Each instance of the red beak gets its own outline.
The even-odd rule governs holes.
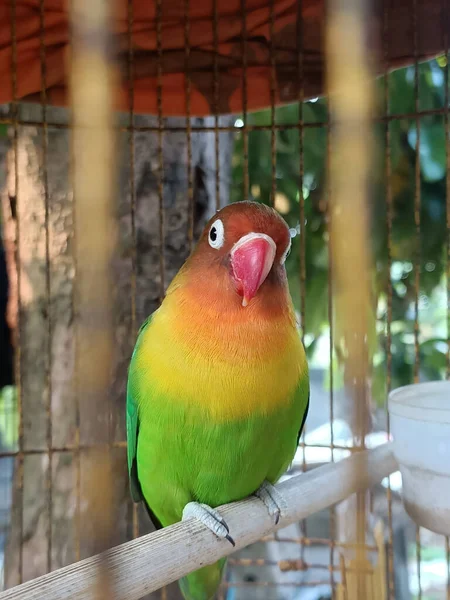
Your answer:
[[[247,306],[250,301],[257,293],[260,287],[265,280],[272,267],[276,252],[276,244],[270,236],[260,233],[249,233],[241,238],[233,247],[231,251],[231,267],[236,286],[237,292],[243,297],[242,306]]]

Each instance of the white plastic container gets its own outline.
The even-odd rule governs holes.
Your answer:
[[[394,452],[402,476],[404,505],[408,513],[416,523],[439,534],[450,535],[450,381],[437,381],[405,386],[392,391],[389,396],[389,409],[391,428],[394,444]]]

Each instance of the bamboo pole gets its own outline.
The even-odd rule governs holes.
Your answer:
[[[220,540],[196,520],[182,522],[123,544],[104,553],[79,562],[18,586],[0,594],[0,600],[80,600],[95,600],[95,583],[99,565],[103,562],[108,570],[110,589],[108,600],[136,600],[176,580],[195,569],[214,562],[220,558],[252,543],[275,530],[301,520],[340,501],[357,492],[369,488],[396,470],[397,465],[392,453],[392,443],[387,443],[373,450],[357,453],[348,458],[291,478],[277,485],[278,490],[283,494],[287,505],[285,513],[276,527],[261,501],[254,497],[218,508],[227,521],[236,543],[235,549],[225,540]],[[354,477],[355,471],[361,473],[359,480]]]
[[[112,506],[113,491],[111,445],[112,441],[110,396],[109,391],[114,347],[112,266],[113,254],[116,243],[115,198],[116,146],[113,105],[114,97],[115,70],[111,60],[111,20],[115,3],[104,0],[71,0],[70,6],[72,43],[70,88],[73,124],[72,147],[72,174],[74,190],[74,254],[76,269],[74,297],[75,311],[75,385],[77,420],[76,442],[78,449],[76,456],[77,481],[76,486],[77,505],[75,523],[77,556],[86,552],[99,552],[111,546],[114,516]],[[109,574],[106,554],[100,554],[96,565],[95,574],[90,581],[92,586],[91,597],[99,599],[110,597]],[[87,451],[80,451],[80,444],[104,442],[104,446]]]
[[[367,0],[332,0],[329,5],[327,24],[327,79],[330,104],[330,163],[331,243],[333,258],[333,300],[336,317],[335,321],[334,341],[344,359],[344,374],[346,390],[352,401],[351,408],[346,417],[352,429],[355,444],[362,449],[371,424],[370,387],[371,364],[370,347],[373,342],[370,321],[376,319],[374,303],[371,298],[371,280],[372,274],[370,236],[368,223],[370,182],[370,173],[372,162],[372,76],[367,50],[369,4]],[[359,573],[356,579],[355,595],[349,594],[349,600],[366,598],[369,579],[365,573],[365,567],[370,566],[366,550],[366,495],[362,491],[341,507],[338,527],[340,536],[345,535],[346,541],[357,542],[356,551],[346,552],[348,560],[351,556],[359,567]],[[353,476],[358,480],[364,473],[355,469]],[[359,469],[365,469],[362,462]]]

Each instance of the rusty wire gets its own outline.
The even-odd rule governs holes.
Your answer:
[[[137,240],[136,217],[136,193],[135,170],[135,126],[134,103],[134,71],[133,60],[134,56],[133,43],[133,29],[134,15],[133,0],[128,0],[127,5],[127,14],[128,62],[127,68],[128,84],[129,106],[129,123],[130,129],[128,133],[129,155],[129,164],[130,176],[129,180],[131,236],[131,274],[130,278],[131,292],[130,296],[131,304],[130,308],[131,316],[131,344],[134,345],[137,332],[137,310],[136,306],[137,286]],[[133,537],[139,537],[139,525],[137,505],[132,502],[132,531]]]
[[[49,213],[48,162],[48,138],[47,115],[47,75],[45,33],[45,0],[40,0],[39,9],[41,87],[43,154],[42,161],[45,214],[44,220],[45,232],[45,261],[47,329],[46,334],[46,394],[47,430],[46,434],[48,463],[46,483],[47,491],[47,572],[52,571],[52,502],[53,490],[52,471],[53,467],[52,436],[52,318],[51,295],[51,273],[50,250]]]
[[[219,86],[219,65],[218,60],[219,56],[218,19],[218,0],[212,0],[212,18],[213,40],[213,101],[214,123],[214,139],[215,161],[215,194],[216,210],[219,210],[221,206],[220,187],[220,150],[219,127],[219,95],[220,91]]]
[[[297,8],[297,42],[298,66],[297,79],[298,93],[299,157],[299,227],[300,283],[300,313],[301,333],[302,343],[305,344],[305,333],[307,329],[306,318],[306,232],[305,201],[303,189],[304,183],[304,128],[303,107],[304,97],[303,74],[304,69],[303,26],[302,14],[303,2],[299,0]],[[301,533],[303,537],[307,537],[307,522],[305,518],[300,524]],[[302,458],[302,471],[306,472],[306,449],[303,445]],[[305,554],[305,546],[301,544],[300,551],[300,559],[304,562]],[[302,435],[304,442],[307,430],[307,425],[305,422]]]
[[[82,500],[81,487],[81,454],[82,450],[81,437],[81,413],[80,398],[76,389],[77,385],[76,376],[77,371],[76,356],[75,351],[74,370],[74,394],[75,416],[75,434],[74,439],[73,454],[76,466],[75,497],[74,537],[75,539],[75,561],[81,560],[81,504]],[[78,271],[78,265],[76,249],[77,238],[75,229],[74,227],[73,240],[74,251],[73,254],[73,260],[75,275]],[[72,208],[73,220],[75,223],[76,215],[76,182],[73,180],[73,204]],[[77,307],[76,288],[75,283],[72,292],[72,313],[76,314]],[[75,161],[75,149],[73,144],[70,144],[69,151],[71,164],[73,165]],[[73,24],[71,20],[70,24],[69,35],[71,45],[74,45],[74,39]],[[74,127],[74,117],[72,112],[69,117],[69,125],[71,131]],[[73,55],[70,56],[70,68],[73,69]],[[70,9],[73,9],[72,2],[75,0],[70,0]],[[56,451],[53,447],[52,451]]]
[[[385,131],[385,175],[386,197],[386,224],[387,246],[387,288],[386,292],[387,300],[386,323],[386,399],[391,390],[392,372],[392,354],[391,350],[392,340],[392,307],[393,291],[391,275],[392,259],[392,227],[393,213],[391,175],[391,154],[390,125],[387,120],[384,125]],[[388,600],[395,600],[395,584],[394,567],[392,497],[391,479],[389,475],[387,489],[388,519],[389,538],[387,548],[387,556]],[[387,68],[388,51],[389,5],[387,0],[384,0],[383,28],[385,69],[384,76],[384,114],[389,115],[389,74]],[[385,410],[388,436],[390,433],[390,419],[387,401],[385,402]]]
[[[262,567],[267,566],[273,566],[278,567],[281,572],[306,571],[310,569],[314,569],[330,571],[339,571],[340,567],[336,565],[329,565],[321,563],[306,562],[300,559],[295,558],[291,559],[287,558],[286,559],[274,560],[259,558],[254,559],[246,558],[229,558],[230,565],[237,566],[258,566]],[[347,568],[346,572],[355,572],[355,569]],[[370,573],[373,571],[368,568],[365,572]]]
[[[157,55],[157,113],[158,125],[157,129],[158,135],[158,171],[157,175],[158,187],[159,213],[159,259],[160,275],[159,302],[161,303],[165,294],[165,228],[164,205],[164,167],[163,144],[164,128],[162,98],[162,79],[163,75],[162,64],[163,55],[162,36],[162,0],[156,0],[156,33]]]
[[[414,372],[413,379],[414,383],[418,383],[420,379],[420,338],[419,305],[421,272],[421,197],[420,150],[421,118],[416,116],[415,120],[416,128],[415,163],[414,169],[415,177],[414,206],[415,240],[415,253],[413,261],[414,269],[414,285],[415,289],[414,306]],[[412,20],[413,34],[414,76],[414,95],[415,109],[416,115],[419,108],[419,90],[418,33],[417,29],[418,19],[418,4],[417,0],[413,0],[413,4],[411,16]],[[421,541],[420,526],[416,526],[416,547],[418,590],[418,600],[422,600],[421,569]]]
[[[157,55],[157,108],[158,130],[158,166],[157,181],[159,205],[159,272],[160,276],[159,297],[159,303],[162,303],[165,293],[165,222],[164,199],[164,163],[163,146],[164,132],[163,109],[163,90],[162,86],[163,76],[163,69],[162,64],[163,54],[162,31],[162,13],[163,7],[162,0],[156,0],[156,33]],[[167,589],[163,587],[160,593],[161,600],[166,600],[167,596]]]
[[[246,0],[241,0],[241,19],[242,41],[241,47],[242,51],[242,85],[243,123],[242,136],[243,134],[243,200],[250,200],[249,179],[249,140],[248,117],[248,88],[247,79],[248,57],[248,44]]]
[[[270,107],[271,115],[270,119],[271,145],[271,202],[272,206],[275,206],[277,186],[276,177],[276,164],[277,160],[276,151],[276,112],[275,108],[276,90],[276,68],[275,45],[275,21],[274,0],[269,0],[269,8],[270,12],[269,17],[269,43],[270,65]]]
[[[335,450],[338,448],[334,441],[334,432],[333,425],[335,417],[334,414],[334,327],[333,304],[333,263],[331,218],[332,206],[331,202],[332,192],[330,179],[328,178],[326,185],[326,224],[328,237],[327,242],[328,276],[327,274],[328,294],[327,314],[329,329],[329,353],[328,357],[329,367],[329,409],[330,431],[330,444],[331,462],[335,462]],[[331,506],[329,513],[330,513],[330,534],[331,538],[330,551],[330,563],[333,564],[335,560],[335,548],[336,508]],[[330,170],[331,156],[332,147],[329,117],[330,111],[330,102],[328,99],[327,114],[328,114],[326,159],[327,163],[327,174]],[[332,598],[334,600],[336,591],[333,573],[329,573],[332,587]]]
[[[61,446],[55,445],[51,447],[51,452],[56,453],[70,453],[79,451],[87,451],[94,448],[103,448],[105,445],[101,443],[86,443],[82,444],[78,444],[70,444]],[[333,444],[333,450],[340,450],[351,453],[354,453],[358,451],[358,446],[348,446],[337,444]],[[48,453],[47,449],[37,448],[28,448],[22,452],[28,455],[38,455]],[[300,441],[299,446],[301,448],[330,449],[330,446],[325,444],[306,444]],[[19,457],[20,451],[18,450],[12,450],[8,451],[0,451],[0,458],[15,457]],[[114,441],[110,444],[112,448],[126,448],[126,443],[125,439],[120,441]]]
[[[186,118],[187,154],[187,170],[188,192],[188,209],[189,213],[188,222],[188,236],[189,252],[193,250],[194,241],[195,205],[193,184],[192,163],[192,152],[191,109],[191,88],[190,65],[190,0],[185,0],[184,7],[184,12],[185,28],[184,32],[185,38],[185,76]]]
[[[445,107],[429,109],[422,109],[412,112],[394,113],[386,115],[378,115],[373,117],[373,123],[380,123],[396,121],[401,121],[407,119],[414,120],[418,118],[429,116],[441,116],[445,117],[446,111]],[[257,131],[275,131],[296,129],[300,129],[300,124],[285,124],[276,122],[273,124],[248,124],[248,132]],[[42,121],[37,121],[32,119],[14,118],[10,116],[0,116],[0,124],[11,125],[17,124],[23,126],[33,126],[39,128],[43,127]],[[114,124],[113,126],[116,131],[129,132],[132,128],[136,132],[158,132],[160,127],[149,125],[135,125],[133,128],[129,125],[122,125]],[[304,129],[309,129],[326,128],[328,125],[327,121],[317,121],[313,122],[304,122],[301,126]],[[187,125],[181,126],[168,123],[163,128],[165,133],[172,132],[179,132],[186,133],[187,129]],[[216,126],[200,125],[192,125],[190,128],[192,132],[216,132]],[[72,124],[47,120],[47,127],[58,129],[72,129]],[[219,124],[217,128],[219,132],[238,132],[241,128],[236,125],[232,125],[228,126]]]

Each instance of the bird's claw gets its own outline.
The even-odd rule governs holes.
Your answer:
[[[283,514],[287,506],[283,496],[274,486],[267,481],[264,481],[260,488],[254,493],[264,504],[267,508],[270,516],[275,518],[275,524],[278,524],[280,518]]]
[[[182,519],[183,520],[190,518],[195,518],[201,522],[219,538],[227,539],[232,545],[234,548],[235,544],[233,539],[229,534],[229,527],[218,511],[205,504],[194,502],[190,502],[183,508]]]

